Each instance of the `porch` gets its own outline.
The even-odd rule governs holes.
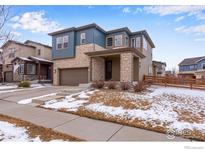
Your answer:
[[[38,80],[39,82],[43,80],[48,81],[52,81],[52,62],[47,60],[36,58],[38,57],[31,57],[27,58],[21,57],[17,57],[12,61],[13,65],[13,80],[16,81],[26,80],[30,81],[34,80]]]
[[[116,49],[99,51],[86,53],[90,58],[90,81],[102,80],[107,81],[111,80],[113,81],[130,82],[135,81],[139,81],[139,79],[140,59],[144,57],[144,55],[135,49],[133,48],[119,48],[121,49]]]

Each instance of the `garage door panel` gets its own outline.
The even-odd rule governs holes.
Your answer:
[[[73,69],[61,69],[60,72],[60,84],[63,85],[69,85],[76,86],[80,84],[78,83],[88,83],[88,68],[75,68]]]

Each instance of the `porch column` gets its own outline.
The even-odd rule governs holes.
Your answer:
[[[96,58],[92,58],[92,72],[91,70],[92,76],[92,81],[99,80],[104,80],[105,78],[105,62],[104,58],[98,57],[94,57]]]
[[[122,53],[120,56],[120,81],[123,82],[123,81],[125,82],[129,82],[133,81],[133,57],[132,53]]]
[[[41,79],[40,74],[41,76],[41,65],[39,61],[38,63],[38,78],[39,82]]]

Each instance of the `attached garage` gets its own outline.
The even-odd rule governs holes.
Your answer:
[[[77,86],[81,83],[88,83],[88,69],[87,67],[85,68],[79,68],[65,69],[61,69],[60,72],[60,85],[64,85]]]
[[[12,82],[13,80],[13,72],[11,71],[6,72],[4,73],[5,81],[6,82]]]

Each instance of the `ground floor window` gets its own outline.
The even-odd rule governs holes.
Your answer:
[[[27,64],[27,74],[36,74],[36,65],[34,64]]]
[[[19,67],[19,74],[24,74],[24,64],[20,64]]]

